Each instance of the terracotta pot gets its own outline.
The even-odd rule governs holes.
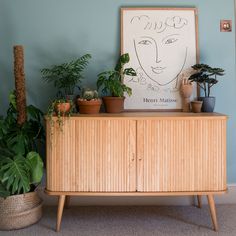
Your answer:
[[[33,224],[40,220],[42,216],[42,205],[43,203],[36,192],[30,192],[28,193],[10,196],[5,199],[4,198],[0,198],[0,230],[11,230],[23,228]]]
[[[203,102],[201,101],[193,101],[191,102],[192,112],[197,113],[201,112]]]
[[[82,114],[95,114],[99,113],[102,102],[101,99],[96,99],[88,101],[87,100],[77,99],[77,104],[79,108],[79,113]]]
[[[107,97],[103,97],[103,101],[105,106],[105,109],[107,113],[120,113],[124,111],[124,101],[125,97],[113,97],[105,96]]]
[[[71,108],[71,103],[69,102],[63,102],[65,103],[60,103],[56,104],[56,110],[59,114],[59,111],[62,115],[68,113],[69,113],[69,112]]]

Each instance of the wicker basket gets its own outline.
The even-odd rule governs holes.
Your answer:
[[[42,200],[41,200],[36,192],[30,192],[25,194],[15,195],[8,197],[5,200],[4,198],[0,198],[0,230],[10,230],[23,228],[27,226],[31,225],[37,222],[41,218],[42,214]]]

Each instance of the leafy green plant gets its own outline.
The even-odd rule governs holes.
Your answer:
[[[213,68],[206,64],[197,64],[191,67],[197,72],[188,77],[191,82],[196,82],[198,86],[202,89],[203,89],[205,97],[209,97],[210,95],[211,87],[217,83],[218,83],[217,76],[223,76],[224,74],[224,70],[220,68]]]
[[[72,101],[71,100],[63,99],[54,99],[50,104],[48,108],[47,115],[48,118],[50,122],[52,128],[54,127],[54,123],[53,116],[56,116],[57,118],[56,122],[57,122],[59,126],[61,131],[62,131],[63,123],[63,118],[61,117],[70,117],[73,111],[74,107],[74,105]],[[70,105],[70,109],[67,111],[62,111],[57,109],[57,107],[59,104],[63,104],[65,103],[69,103]]]
[[[43,120],[43,112],[38,109],[32,105],[27,106],[27,120],[21,127],[17,123],[17,112],[15,104],[14,93],[10,93],[10,102],[6,117],[0,120],[0,145],[5,146],[10,149],[17,153],[21,153],[23,155],[27,153],[32,150],[38,151],[38,143],[44,144],[45,140],[45,133],[43,125],[42,126]]]
[[[0,120],[0,196],[5,197],[16,194],[29,192],[34,189],[41,180],[43,172],[43,163],[41,157],[37,152],[39,143],[45,143],[45,135],[44,128],[42,124],[43,114],[39,109],[31,105],[27,107],[27,121],[21,126],[17,124],[17,113],[14,93],[10,93],[10,103],[6,117],[1,117]]]
[[[75,60],[70,61],[70,62],[52,66],[51,68],[45,68],[41,70],[41,73],[44,80],[49,83],[53,83],[53,84],[58,90],[58,94],[61,94],[61,97],[65,97],[68,95],[73,95],[76,85],[79,89],[80,88],[78,84],[80,83],[83,78],[82,72],[86,67],[88,64],[89,60],[92,56],[90,54],[86,54],[81,57]]]
[[[0,157],[1,155],[0,164],[0,189],[2,189],[2,193],[0,190],[0,196],[5,197],[16,194],[25,193],[30,191],[34,185],[40,182],[43,175],[43,164],[42,160],[37,152],[30,152],[25,156],[3,148],[0,148]]]
[[[98,75],[97,86],[98,89],[102,88],[102,93],[107,95],[108,94],[115,97],[123,97],[125,92],[130,96],[132,93],[132,89],[123,83],[123,79],[125,75],[130,76],[136,76],[136,71],[132,68],[126,68],[124,69],[125,64],[127,64],[130,60],[129,54],[127,53],[122,55],[121,55],[116,65],[114,70],[108,71],[103,72]]]

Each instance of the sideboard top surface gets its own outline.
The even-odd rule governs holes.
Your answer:
[[[71,115],[71,117],[69,118],[76,119],[85,119],[83,118],[90,119],[133,119],[137,120],[150,119],[225,119],[229,118],[226,115],[218,113],[194,113],[188,112],[190,113],[180,112],[124,112],[122,113],[108,113],[88,114],[79,114],[79,113]]]

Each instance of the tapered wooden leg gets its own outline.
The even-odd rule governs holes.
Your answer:
[[[58,232],[60,229],[61,222],[63,211],[65,201],[65,197],[67,196],[64,195],[60,195],[59,197],[58,204],[57,219],[56,231]]]
[[[209,207],[210,207],[211,216],[215,232],[216,231],[218,231],[218,226],[216,212],[215,204],[213,195],[207,195]]]
[[[65,208],[69,208],[70,202],[71,197],[70,196],[66,196],[65,203]]]
[[[198,208],[202,208],[202,196],[201,195],[197,195]]]

